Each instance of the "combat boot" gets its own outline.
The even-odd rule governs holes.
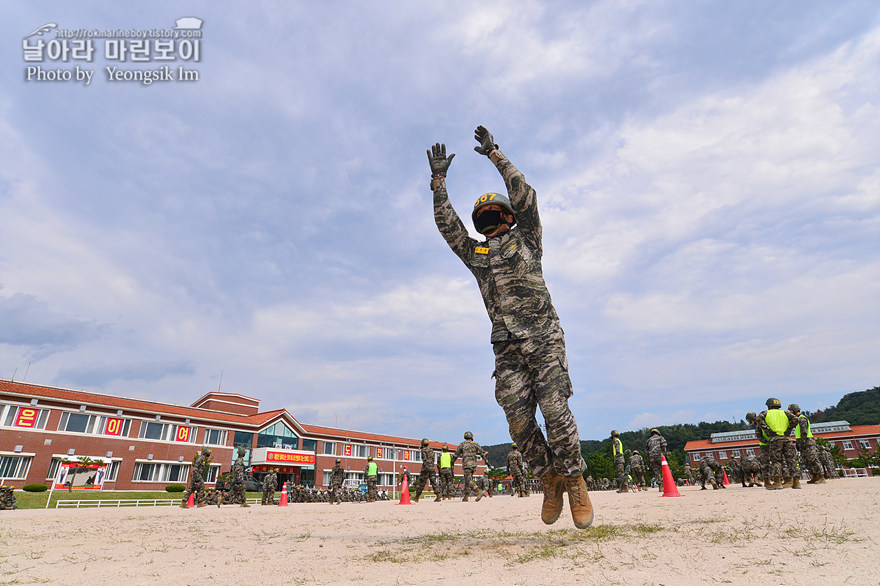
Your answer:
[[[462,499],[462,502],[468,502],[469,498],[469,493],[467,492],[466,491]]]
[[[782,481],[780,488],[792,487],[792,485],[793,481],[791,477],[784,477]]]
[[[717,490],[719,488],[718,484],[714,479],[710,479],[709,481],[713,489],[713,490]]]
[[[801,489],[799,476],[793,476],[792,479],[792,483],[791,488],[794,489]]]
[[[586,485],[582,475],[578,474],[576,477],[565,477],[565,484],[569,499],[569,503],[574,524],[579,529],[584,529],[590,526],[593,520],[593,508],[587,492]]]
[[[560,515],[563,507],[563,496],[566,486],[565,478],[554,471],[552,471],[541,477],[544,490],[544,498],[541,511],[541,518],[544,523],[549,525],[555,523]]]
[[[775,477],[768,479],[765,483],[765,488],[769,490],[777,490],[783,488],[783,479],[780,477]]]
[[[484,494],[483,490],[480,490],[476,499],[476,502],[478,502],[483,498]]]
[[[416,493],[413,500],[414,503],[418,503],[421,493],[420,491]]]
[[[818,484],[822,484],[826,482],[826,480],[823,476],[819,476],[816,481],[815,483]]]

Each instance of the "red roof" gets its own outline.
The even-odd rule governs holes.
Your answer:
[[[860,426],[850,426],[850,431],[839,431],[819,432],[813,431],[816,437],[830,439],[849,438],[863,436],[875,436],[880,435],[880,425],[862,425]],[[723,450],[732,447],[757,444],[757,438],[751,438],[740,440],[714,443],[709,439],[688,441],[683,449],[686,451],[695,451],[709,449],[719,449]]]

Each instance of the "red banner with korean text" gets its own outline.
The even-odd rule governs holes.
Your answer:
[[[351,444],[346,444],[344,447],[344,456],[349,456],[349,458],[352,454],[352,448]]]
[[[117,436],[121,435],[123,427],[124,419],[120,418],[107,418],[106,426],[104,432],[105,435],[110,435]]]
[[[377,447],[376,450],[376,458],[378,459],[382,459],[383,457],[383,448],[381,447]]]
[[[267,451],[266,456],[266,462],[283,463],[297,465],[315,465],[315,454],[303,454]]]
[[[175,436],[174,441],[181,442],[189,442],[193,428],[186,426],[178,426]]]
[[[13,425],[17,427],[34,428],[39,416],[40,410],[29,407],[20,407]]]

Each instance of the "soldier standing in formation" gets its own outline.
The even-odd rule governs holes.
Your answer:
[[[196,506],[201,507],[206,506],[206,496],[204,479],[206,478],[210,462],[207,457],[211,455],[211,449],[204,447],[195,459],[192,468],[192,476],[188,490],[184,493],[181,505],[182,508],[186,508],[188,504],[189,495],[194,494],[194,499]]]
[[[334,466],[331,470],[330,477],[330,487],[331,487],[329,503],[332,504],[341,504],[342,500],[341,490],[345,477],[345,471],[341,465],[341,459],[337,458]]]
[[[748,412],[746,415],[746,421],[755,426],[755,435],[759,445],[759,453],[757,458],[761,471],[762,481],[766,484],[770,477],[769,462],[769,437],[766,437],[762,429],[757,424],[757,414],[754,412]]]
[[[520,497],[524,497],[528,495],[525,485],[525,475],[523,467],[523,460],[522,455],[519,451],[516,443],[512,442],[511,450],[507,456],[507,472],[511,475],[512,479],[511,487],[513,495]]]
[[[435,470],[435,466],[436,454],[434,449],[430,447],[428,438],[423,438],[421,442],[421,469],[418,476],[414,502],[419,502],[420,497],[429,481],[431,486],[435,493],[435,502],[440,502],[442,497],[440,488]]]
[[[822,462],[826,478],[829,479],[838,478],[838,475],[833,455],[827,446],[822,446],[820,452],[820,461]]]
[[[705,485],[707,481],[711,484],[714,490],[721,488],[725,488],[723,484],[723,480],[719,482],[717,478],[721,471],[721,465],[711,456],[706,454],[699,462],[701,477],[701,490],[706,490]]]
[[[568,370],[563,331],[542,274],[542,230],[535,191],[526,181],[524,176],[498,148],[491,133],[483,125],[475,129],[476,151],[490,160],[503,177],[509,195],[487,193],[479,197],[472,210],[471,218],[477,231],[487,239],[483,243],[471,238],[449,201],[445,178],[454,154],[447,158],[445,145],[438,143],[428,151],[435,222],[446,242],[474,275],[492,324],[490,340],[495,357],[495,398],[506,414],[512,440],[517,442],[530,469],[543,480],[544,490],[541,518],[545,524],[553,524],[562,513],[564,493],[568,493],[572,517],[576,528],[587,528],[593,521],[593,511],[583,477],[586,466],[582,457],[576,422],[567,403],[573,392]],[[540,407],[548,433],[546,438],[536,419],[536,410]]]
[[[667,442],[660,433],[658,429],[655,428],[650,431],[650,436],[646,442],[647,455],[651,466],[655,482],[657,483],[660,492],[663,492],[662,457],[668,457],[667,450]]]
[[[378,468],[371,455],[367,460],[367,464],[364,469],[365,480],[367,485],[367,502],[375,502],[378,497],[377,485],[378,477]]]
[[[454,479],[452,464],[452,455],[448,450],[448,445],[443,444],[438,464],[439,466],[439,478],[440,490],[442,493],[442,497],[448,500],[451,498]]]
[[[276,468],[270,471],[263,479],[263,488],[262,505],[272,504],[271,505],[277,504],[274,501],[274,494],[277,489],[277,475],[278,469]]]
[[[2,485],[0,488],[0,510],[13,510],[17,508],[16,499],[14,492],[14,487],[10,485]]]
[[[634,481],[635,485],[638,490],[646,490],[644,474],[644,462],[638,450],[634,450],[630,460],[630,468]]]
[[[622,443],[619,437],[619,432],[616,430],[612,430],[611,434],[613,461],[616,474],[618,493],[624,493],[628,492],[626,485],[625,460]]]
[[[788,410],[797,418],[798,423],[795,428],[796,446],[806,467],[812,478],[806,483],[811,484],[820,484],[825,482],[823,466],[820,460],[816,442],[810,428],[810,423],[807,417],[802,414],[800,407],[796,404],[790,404]]]
[[[481,457],[488,465],[487,454],[478,443],[474,442],[472,432],[468,431],[464,433],[464,441],[458,447],[452,458],[453,465],[458,458],[462,458],[464,489],[464,494],[462,501],[467,502],[471,491],[477,494],[476,502],[481,499],[483,494],[474,482],[473,477],[477,467],[477,458]]]
[[[766,402],[768,409],[757,416],[757,426],[769,440],[770,477],[765,479],[765,488],[772,490],[790,486],[795,489],[800,489],[799,477],[796,464],[796,450],[790,439],[790,434],[793,428],[798,424],[797,419],[791,412],[781,410],[781,401],[776,398],[769,398]]]

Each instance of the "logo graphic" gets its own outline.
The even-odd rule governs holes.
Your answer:
[[[53,29],[57,29],[57,23],[50,22],[40,27],[31,33],[24,37],[24,39],[37,35],[40,36],[51,31]]]
[[[187,29],[200,30],[203,21],[201,19],[194,17],[182,17],[184,18],[177,19],[175,29]]]

